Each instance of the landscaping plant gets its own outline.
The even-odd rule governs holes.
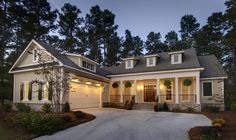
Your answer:
[[[42,106],[41,111],[44,113],[51,113],[52,111],[51,104],[46,103]]]
[[[236,103],[232,103],[231,106],[231,111],[235,112],[236,114]]]
[[[31,112],[31,108],[27,103],[27,105],[23,103],[17,103],[16,106],[17,110],[20,112],[28,113]]]
[[[70,106],[68,102],[66,102],[63,107],[63,112],[69,112],[70,110]]]

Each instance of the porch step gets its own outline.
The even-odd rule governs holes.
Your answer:
[[[135,103],[132,108],[132,110],[144,110],[153,111],[153,103]]]

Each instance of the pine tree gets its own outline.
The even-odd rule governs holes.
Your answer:
[[[158,32],[159,33],[151,32],[147,35],[147,39],[145,43],[145,48],[147,52],[147,54],[153,54],[166,51],[168,50],[168,47],[163,43],[162,43],[160,39],[161,39],[161,34]]]

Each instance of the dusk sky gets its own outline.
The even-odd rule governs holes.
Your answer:
[[[224,4],[225,0],[49,0],[53,8],[60,9],[66,1],[67,2],[77,6],[82,12],[82,16],[85,16],[86,13],[89,13],[90,8],[95,5],[99,5],[103,9],[108,9],[113,12],[116,16],[116,24],[119,25],[118,32],[120,36],[124,36],[125,29],[129,29],[131,31],[132,35],[136,35],[140,36],[143,40],[147,40],[146,39],[147,34],[151,31],[160,32],[162,36],[162,40],[164,40],[164,37],[168,31],[175,30],[177,33],[180,29],[180,21],[182,16],[186,14],[193,14],[197,19],[201,26],[207,22],[207,18],[214,12],[218,12],[220,11],[224,12],[226,8]]]

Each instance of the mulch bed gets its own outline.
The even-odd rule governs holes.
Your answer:
[[[19,113],[13,111],[9,113],[6,113],[2,111],[0,111],[0,121],[6,129],[7,129],[14,132],[24,134],[22,135],[27,135],[28,140],[29,139],[32,139],[37,137],[41,135],[35,134],[23,128],[16,127],[12,124],[11,119],[11,118],[14,114]],[[63,126],[63,130],[77,125],[91,121],[95,119],[96,117],[90,114],[84,113],[84,117],[79,119],[75,118],[74,112],[72,110],[71,112],[59,114],[62,115],[68,115],[72,117],[72,121],[67,123]]]
[[[202,112],[202,114],[206,116],[210,119],[212,120],[217,118],[221,118],[225,120],[226,122],[226,123],[222,128],[222,138],[225,140],[235,140],[236,138],[236,113],[234,113],[230,111],[225,111],[227,112],[220,112],[216,113],[210,112]],[[196,126],[198,127],[191,128],[188,133],[189,133],[189,138],[192,140],[200,140],[202,139],[201,134],[201,130],[206,127],[200,126]]]

